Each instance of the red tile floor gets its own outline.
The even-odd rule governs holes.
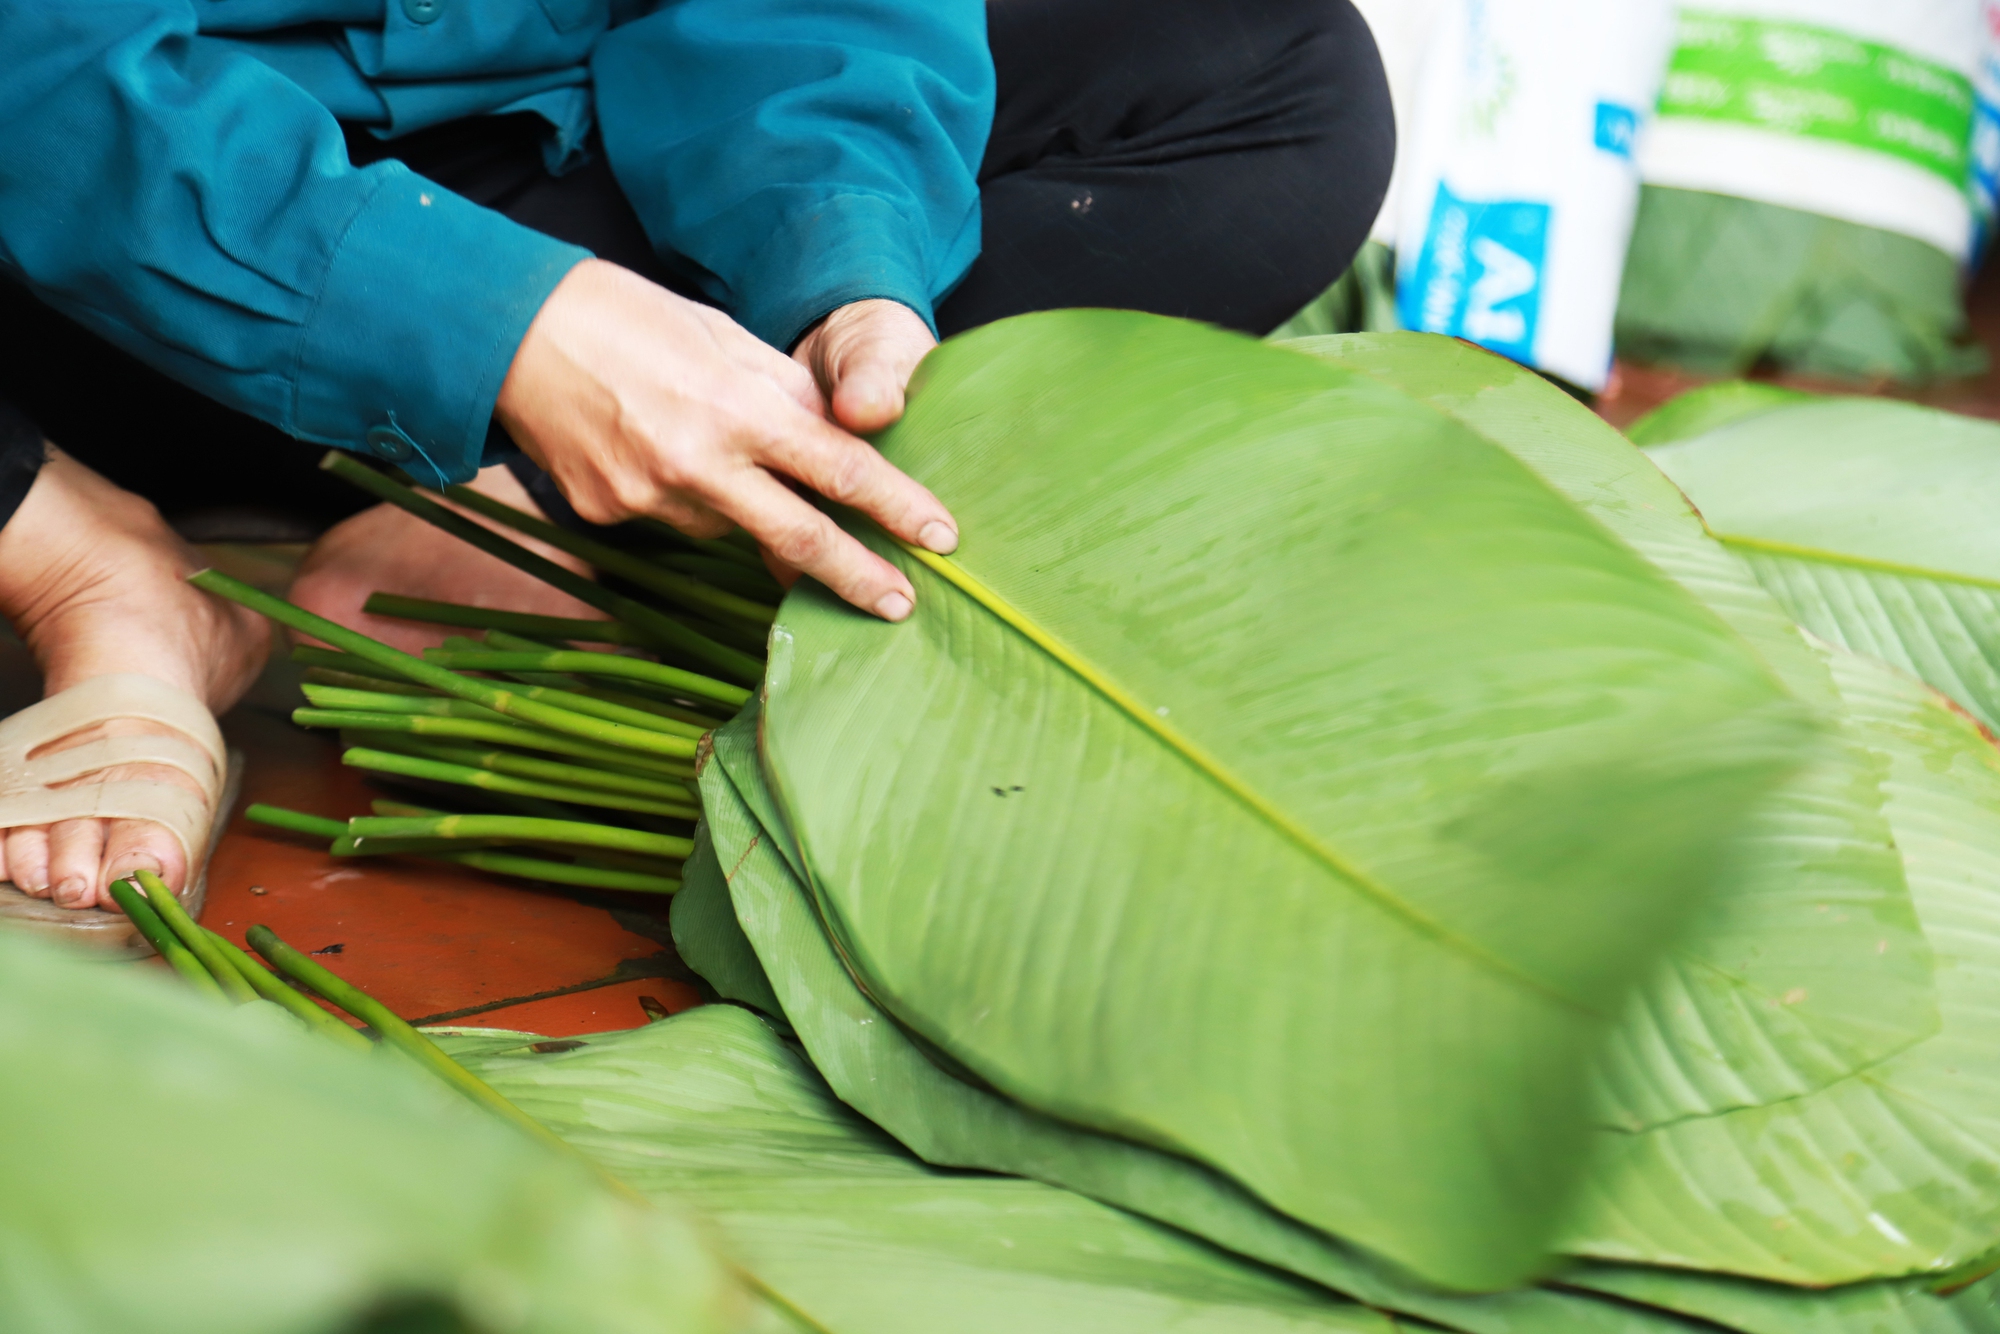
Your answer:
[[[248,926],[263,922],[408,1018],[514,1028],[557,1035],[637,1027],[656,1011],[676,1012],[700,1001],[692,976],[674,954],[666,927],[666,901],[643,896],[597,896],[588,900],[524,887],[468,870],[376,859],[335,859],[302,840],[246,823],[240,807],[257,800],[340,818],[365,811],[370,791],[359,774],[339,766],[335,741],[293,727],[287,717],[299,699],[290,665],[279,661],[222,724],[230,743],[248,759],[244,793],[211,866],[206,924],[240,943]],[[1835,385],[1784,378],[1802,388],[1893,394],[1956,411],[2000,419],[2000,370],[1907,393],[1886,385]],[[1623,364],[1598,410],[1622,427],[1700,379],[1669,370]],[[241,577],[278,591],[299,551],[291,548],[213,548],[212,558]],[[21,646],[0,634],[0,716],[37,698],[37,680]],[[1970,295],[1973,329],[2000,360],[2000,269],[1991,269]]]

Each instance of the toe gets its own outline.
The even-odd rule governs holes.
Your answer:
[[[186,859],[174,837],[160,826],[145,821],[119,820],[110,822],[105,838],[103,861],[104,876],[98,883],[101,902],[110,903],[108,885],[142,870],[152,871],[177,892],[184,886],[186,874]]]
[[[44,826],[10,829],[6,834],[7,862],[15,886],[34,897],[46,897],[49,891],[47,830]]]
[[[104,851],[104,824],[98,819],[79,819],[59,822],[49,827],[48,838],[48,879],[54,904],[66,908],[85,908],[96,902],[96,882]]]

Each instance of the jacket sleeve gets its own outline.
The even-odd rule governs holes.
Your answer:
[[[978,169],[993,115],[994,75],[986,41],[983,0],[671,0],[645,16],[608,33],[592,57],[600,123],[610,164],[660,253],[754,333],[782,349],[831,309],[866,296],[897,299],[930,321],[932,306],[962,278],[979,248]]]
[[[420,456],[447,479],[465,480],[480,466],[493,404],[519,341],[550,290],[587,252],[550,240],[388,163],[354,169],[332,116],[293,82],[227,44],[199,36],[188,0],[0,0],[0,270],[124,350],[209,395],[304,440],[398,458]]]

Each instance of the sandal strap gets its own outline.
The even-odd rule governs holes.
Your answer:
[[[0,756],[16,750],[24,754],[87,727],[114,719],[144,719],[175,730],[208,752],[218,768],[226,766],[226,750],[214,717],[200,700],[155,678],[135,673],[117,673],[91,678],[0,721]]]
[[[0,829],[86,818],[141,820],[159,824],[173,834],[190,861],[201,851],[227,769],[226,750],[216,721],[201,701],[152,677],[123,672],[92,678],[0,721]],[[178,732],[183,740],[168,735],[102,738],[29,761],[30,753],[89,727],[119,719],[146,720]],[[199,794],[174,784],[128,780],[50,787],[115,765],[140,762],[164,764],[186,774],[203,788]]]
[[[0,828],[49,824],[72,819],[134,819],[159,824],[175,837],[191,867],[202,848],[211,816],[208,802],[199,794],[174,784],[130,780],[24,792],[0,798]]]
[[[0,788],[0,801],[16,792],[53,786],[103,770],[122,765],[150,764],[173,768],[196,782],[211,802],[218,796],[223,775],[217,772],[208,754],[194,744],[172,737],[152,735],[104,738],[65,749],[25,763],[23,773],[25,780],[17,789]]]

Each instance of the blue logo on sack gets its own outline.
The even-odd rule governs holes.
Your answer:
[[[1985,97],[1976,98],[1970,148],[1970,172],[1967,187],[1973,218],[1973,242],[1971,248],[1970,268],[1976,270],[1983,261],[1995,235],[1996,207],[2000,205],[2000,107]],[[1989,80],[1997,75],[1995,63],[1989,56],[1986,72]]]
[[[1398,284],[1398,316],[1406,328],[1461,337],[1523,363],[1530,363],[1538,321],[1550,209],[1546,203],[1526,201],[1471,202],[1458,199],[1440,182],[1426,237],[1407,280]]]
[[[1638,114],[1630,107],[1606,101],[1596,103],[1594,142],[1597,148],[1627,159],[1632,157],[1638,126]]]

